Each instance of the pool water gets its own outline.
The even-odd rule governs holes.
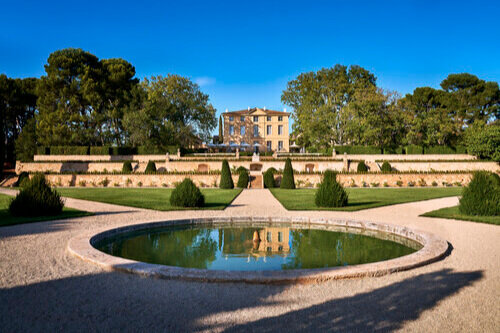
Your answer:
[[[111,255],[148,263],[193,268],[216,270],[250,271],[300,269],[320,268],[362,264],[392,259],[410,254],[421,248],[419,244],[397,236],[380,234],[374,235],[364,235],[357,231],[344,232],[336,230],[323,230],[276,224],[260,225],[218,225],[195,225],[157,228],[122,234],[112,238],[106,238],[93,245],[98,249]]]

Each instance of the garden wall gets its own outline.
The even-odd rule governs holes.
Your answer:
[[[46,176],[50,183],[56,186],[95,187],[174,187],[176,183],[180,182],[185,178],[191,178],[199,187],[217,187],[220,181],[220,175],[200,174],[183,175],[163,174],[111,174],[105,175],[97,174],[48,174]],[[337,176],[339,181],[346,187],[384,187],[385,182],[388,187],[411,186],[431,186],[434,181],[437,186],[464,185],[468,183],[471,177],[471,173],[440,174],[438,173],[432,174],[340,174]],[[295,174],[295,180],[297,187],[314,187],[321,181],[322,175],[318,174]],[[236,185],[238,176],[233,174],[232,178]],[[282,175],[274,175],[279,184]]]

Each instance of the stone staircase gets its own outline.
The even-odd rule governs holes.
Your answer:
[[[250,184],[249,188],[252,189],[262,189],[263,187],[263,178],[262,174],[250,174]]]

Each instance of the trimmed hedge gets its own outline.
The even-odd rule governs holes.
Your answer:
[[[237,184],[238,189],[239,188],[246,188],[248,187],[249,179],[249,174],[246,170],[244,171],[238,172],[239,176]]]
[[[357,166],[357,172],[367,172],[368,170],[368,168],[364,161],[360,161]]]
[[[49,150],[50,151],[50,155],[88,155],[89,153],[89,146],[51,146]]]
[[[292,169],[291,159],[287,157],[285,164],[284,170],[283,172],[283,176],[281,180],[280,187],[282,189],[294,189],[296,188],[294,180],[293,167]]]
[[[49,216],[61,214],[64,204],[64,203],[57,192],[50,187],[43,174],[35,174],[32,179],[23,181],[23,185],[21,190],[11,202],[9,206],[9,211],[11,215],[16,216],[34,217],[39,216]]]
[[[500,215],[500,177],[496,174],[484,171],[474,172],[471,182],[463,189],[462,197],[459,202],[459,211],[463,214],[469,215],[490,216],[496,216]]]
[[[204,205],[205,199],[199,188],[195,185],[191,179],[186,178],[179,184],[178,184],[172,192],[170,198],[170,205],[178,207],[203,207]]]
[[[156,173],[157,171],[156,164],[152,161],[148,161],[148,163],[145,169],[145,172],[146,174],[151,173]]]
[[[122,167],[122,173],[129,174],[127,173],[132,173],[133,170],[132,165],[130,161],[124,161]]]
[[[405,150],[404,147],[385,147],[383,150],[383,154],[405,154]]]
[[[274,177],[274,173],[275,173],[272,169],[276,170],[273,168],[271,168],[265,171],[263,176],[264,188],[275,188],[276,186],[275,180]]]
[[[351,146],[334,146],[335,150],[336,150],[337,154],[345,154],[343,153],[352,154],[381,154],[382,152],[381,148],[380,147],[372,146],[360,146],[355,145]],[[331,149],[329,149],[330,153],[331,155]]]
[[[406,152],[406,154],[422,154],[424,153],[424,149],[422,146],[414,145],[409,145],[404,148]]]
[[[231,175],[231,173],[228,162],[227,160],[223,160],[222,164],[221,173],[221,178],[219,187],[223,189],[232,189],[234,188],[234,184]]]
[[[94,146],[53,146],[49,147],[37,147],[37,155],[115,155],[162,155],[167,153],[172,154],[176,154],[177,152],[178,146],[168,146],[164,147],[158,146],[144,146],[132,147]]]
[[[390,163],[386,161],[384,161],[381,167],[381,171],[384,173],[388,173],[392,172],[392,167]]]
[[[330,170],[326,170],[324,174],[323,179],[318,189],[315,194],[315,202],[316,206],[321,207],[342,207],[347,206],[348,200],[348,195],[342,186],[342,185],[337,182],[336,177],[336,173]]]
[[[90,149],[90,155],[110,155],[110,147],[108,146],[91,146]]]

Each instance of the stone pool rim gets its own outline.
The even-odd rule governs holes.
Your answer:
[[[449,246],[447,241],[431,233],[397,225],[357,220],[298,217],[212,217],[208,218],[180,219],[135,224],[94,232],[88,232],[70,239],[68,243],[68,249],[70,253],[84,260],[100,266],[107,271],[117,271],[137,274],[143,276],[167,279],[178,279],[205,282],[234,282],[257,283],[317,283],[330,280],[381,276],[422,266],[438,260],[445,256]],[[388,260],[357,265],[322,268],[263,271],[231,271],[188,268],[147,263],[110,255],[97,249],[93,245],[97,241],[120,234],[153,228],[185,225],[226,224],[232,224],[245,223],[288,223],[299,226],[310,225],[344,227],[393,234],[411,240],[420,244],[423,248],[411,254]]]

